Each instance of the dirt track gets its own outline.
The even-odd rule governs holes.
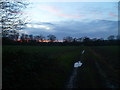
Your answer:
[[[75,88],[118,88],[118,85],[109,79],[108,74],[107,76],[107,72],[104,71],[106,70],[103,70],[101,63],[100,63],[92,57],[91,58],[89,57],[84,57],[88,55],[83,55],[85,56],[81,57],[81,59],[83,63],[84,64],[80,67],[76,69],[73,69],[73,72],[70,78],[67,88],[72,88],[70,89]],[[90,51],[86,51],[90,53],[84,53],[86,54],[93,53],[91,54],[95,54],[94,50],[90,49],[88,50]]]

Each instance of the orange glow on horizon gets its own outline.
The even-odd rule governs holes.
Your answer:
[[[43,40],[45,41],[38,41],[41,42],[51,42],[47,40]],[[64,42],[61,40],[57,41],[52,41],[55,42]]]
[[[42,41],[38,41],[41,42],[50,42],[46,40]]]
[[[35,41],[38,42],[51,42],[47,40],[43,40],[45,41]],[[21,39],[17,39],[18,42],[23,42],[23,40]],[[64,42],[61,40],[57,40],[59,41],[52,41],[55,42]],[[25,41],[29,42],[31,40],[29,39],[25,39]]]

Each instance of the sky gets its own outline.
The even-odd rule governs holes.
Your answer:
[[[99,37],[105,38],[112,34],[118,35],[117,21],[118,23],[118,0],[106,0],[106,2],[104,2],[101,0],[74,0],[74,3],[73,0],[60,0],[62,1],[56,0],[33,0],[27,0],[31,3],[30,4],[27,9],[24,10],[24,16],[27,16],[28,22],[27,26],[26,24],[26,29],[24,32],[29,34],[40,35],[42,35],[41,34],[45,36],[49,34],[54,34],[57,38],[57,35],[59,40],[66,36],[79,37],[88,36],[92,38],[96,37],[100,38]]]

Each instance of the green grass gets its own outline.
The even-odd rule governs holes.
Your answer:
[[[120,51],[119,52],[120,48],[119,46],[108,46],[104,47],[106,46],[102,47],[94,48],[95,52],[98,53],[99,53],[99,57],[103,57],[103,58],[99,60],[99,64],[100,62],[101,66],[104,66],[102,68],[107,75],[109,79],[113,81],[114,82],[119,84],[120,82],[119,81],[120,77],[119,79],[120,67],[119,55]]]
[[[105,87],[101,84],[103,84],[102,78],[98,72],[99,71],[96,67],[95,64],[96,61],[101,67],[101,68],[108,78],[109,79],[116,83],[120,83],[118,79],[119,77],[118,73],[120,72],[119,64],[120,66],[119,59],[119,55],[118,57],[119,51],[118,52],[119,48],[118,46],[95,46],[90,47],[80,46],[81,47],[75,46],[49,46],[51,47],[45,46],[3,46],[3,53],[2,51],[3,61],[3,87],[10,88],[59,88],[64,88],[65,85],[73,69],[73,65],[76,61],[80,60],[81,51],[84,49],[86,50],[84,54],[83,56],[82,54],[81,60],[83,64],[78,70],[78,77],[77,75],[78,80],[77,83],[79,88],[96,88]]]
[[[93,47],[85,47],[86,51],[85,55],[82,57],[84,58],[83,61],[85,64],[83,67],[83,69],[79,71],[81,75],[82,72],[83,76],[81,77],[86,77],[82,79],[83,83],[82,87],[87,87],[96,88],[105,87],[105,83],[104,80],[110,80],[112,82],[117,84],[118,86],[120,82],[119,81],[120,66],[118,65],[120,65],[119,58],[119,46],[93,46],[95,47],[91,46]],[[99,73],[99,69],[96,67],[95,63],[96,61],[99,65],[102,71],[103,72]],[[107,76],[105,77],[101,77],[103,73]]]
[[[67,47],[60,47],[54,46],[56,47],[36,46],[3,46],[3,68],[4,66],[3,73],[3,85],[6,87],[10,88],[14,87],[15,88],[24,87],[28,88],[29,87],[40,88],[44,87],[47,88],[54,87],[52,88],[60,87],[64,87],[65,84],[67,79],[68,79],[69,74],[71,71],[73,67],[73,61],[74,63],[76,59],[77,60],[80,54],[82,47],[71,47],[73,46]]]

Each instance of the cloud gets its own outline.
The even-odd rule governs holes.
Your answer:
[[[110,11],[109,16],[116,17],[117,17],[119,16],[115,14],[111,12]]]
[[[38,34],[41,33],[39,34],[44,33],[46,34],[47,33],[51,33],[52,32],[53,33],[55,31],[53,25],[54,24],[48,23],[44,23],[40,22],[42,23],[30,23],[26,25],[25,31],[29,33],[30,34]]]
[[[30,0],[28,1],[35,2],[35,1],[38,2],[118,2],[120,0]]]
[[[55,15],[60,16],[66,18],[81,18],[83,16],[81,15],[76,15],[70,14],[66,14],[60,13],[62,14],[57,14]]]
[[[39,8],[40,9],[53,13],[59,13],[60,11],[58,7],[50,5],[40,5]]]
[[[75,22],[77,21],[70,22],[72,21],[68,22],[64,22],[60,25],[56,27],[56,31],[57,30],[55,35],[61,37],[67,36],[78,37],[82,37],[84,36],[93,37],[91,38],[96,37],[101,37],[105,38],[112,34],[117,35],[118,31],[117,21],[116,23],[116,21],[112,21],[98,20],[99,21],[85,22],[77,22],[79,21]]]
[[[112,21],[102,20],[98,20],[89,22],[71,21],[66,21],[46,23],[43,22],[36,24],[39,25],[53,27],[48,30],[44,28],[27,28],[27,32],[31,33],[32,34],[44,34],[42,35],[47,36],[48,34],[52,34],[56,35],[56,38],[57,36],[60,41],[61,39],[62,41],[63,37],[68,36],[76,37],[76,38],[85,36],[92,37],[92,38],[95,37],[100,37],[105,38],[109,36],[110,35],[117,35],[118,31],[117,21]]]
[[[48,12],[53,13],[51,14],[58,17],[69,18],[73,18],[71,19],[76,18],[80,18],[84,16],[82,15],[78,14],[80,15],[72,14],[66,14],[66,13],[63,9],[62,11],[63,8],[58,7],[50,5],[42,5],[38,8]]]
[[[37,25],[27,24],[27,26],[26,24],[27,28],[39,28],[48,29],[46,30],[50,29],[50,27],[45,25]]]

